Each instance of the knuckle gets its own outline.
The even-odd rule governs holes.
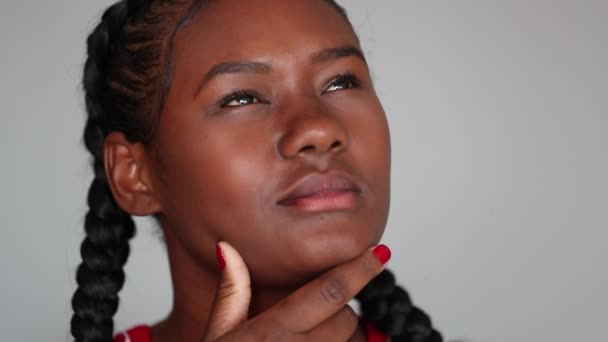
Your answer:
[[[324,301],[328,303],[333,305],[340,304],[344,303],[348,301],[348,289],[347,282],[343,278],[337,277],[332,277],[323,284],[321,288],[321,296]]]
[[[221,284],[218,288],[217,295],[218,299],[224,299],[232,297],[238,293],[237,289],[231,284]]]

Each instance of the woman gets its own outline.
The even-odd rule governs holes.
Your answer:
[[[139,327],[116,339],[167,341],[228,341],[263,340],[360,341],[382,338],[376,327],[395,341],[442,341],[426,315],[412,306],[407,295],[382,268],[390,256],[387,246],[376,246],[385,228],[389,206],[390,144],[387,123],[358,40],[342,8],[330,0],[263,0],[175,1],[122,1],[110,7],[88,40],[88,55],[84,76],[88,120],[85,129],[85,144],[94,157],[95,178],[91,186],[85,228],[87,235],[82,246],[83,262],[77,272],[78,289],[73,298],[72,334],[77,341],[110,341],[114,332],[112,318],[118,307],[117,294],[125,281],[122,269],[129,253],[128,240],[135,234],[131,215],[156,217],[166,240],[174,289],[174,306],[168,317],[152,327]],[[346,303],[365,287],[359,295],[365,320],[359,321]]]

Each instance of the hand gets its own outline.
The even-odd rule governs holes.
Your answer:
[[[288,297],[254,318],[247,320],[251,296],[250,277],[245,263],[235,249],[225,242],[220,242],[218,246],[223,253],[225,264],[203,342],[256,341],[346,341],[350,339],[358,325],[358,317],[347,303],[371,280],[380,273],[390,257],[390,250],[382,245],[366,252],[359,257],[336,267],[328,271],[297,290]]]

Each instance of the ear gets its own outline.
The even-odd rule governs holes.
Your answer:
[[[124,210],[132,215],[139,216],[146,216],[155,214],[161,211],[160,203],[154,191],[153,178],[151,173],[153,170],[151,163],[146,152],[145,146],[141,143],[130,143],[122,132],[112,132],[105,138],[104,145],[104,165],[109,184],[114,197],[120,207]]]

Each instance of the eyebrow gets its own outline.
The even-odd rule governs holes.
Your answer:
[[[266,63],[259,62],[253,61],[233,61],[229,62],[222,62],[214,66],[207,72],[205,76],[199,84],[196,90],[195,95],[196,96],[207,82],[214,78],[224,74],[247,73],[267,74],[271,72],[272,68],[270,64]]]
[[[267,74],[271,72],[273,67],[268,63],[247,60],[235,61],[222,62],[215,65],[207,72],[197,87],[195,93],[195,97],[199,93],[206,83],[218,76],[226,74],[246,73],[263,74]],[[350,45],[324,49],[310,55],[309,59],[312,64],[316,64],[339,59],[351,57],[357,57],[367,64],[367,62],[362,51],[357,47]]]
[[[367,62],[362,51],[358,48],[354,46],[350,45],[325,49],[315,53],[311,55],[310,59],[311,63],[320,63],[332,60],[350,57],[356,57],[360,59],[367,64]]]

